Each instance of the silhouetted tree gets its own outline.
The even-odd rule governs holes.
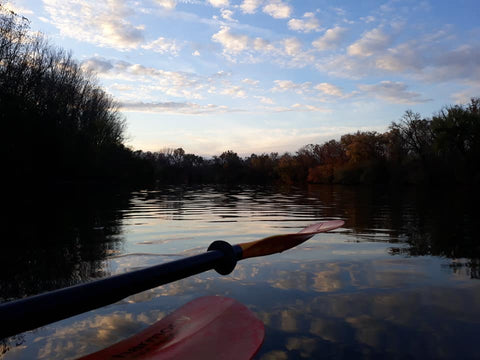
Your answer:
[[[217,172],[216,180],[220,182],[227,183],[235,183],[242,182],[244,175],[244,164],[242,159],[233,151],[229,150],[224,152],[218,157],[214,157],[214,162],[215,168]]]
[[[320,160],[315,150],[315,144],[309,144],[304,146],[297,151],[295,157],[295,161],[299,164],[296,168],[298,181],[304,182],[308,179],[309,171],[320,163]]]
[[[448,169],[444,169],[444,174],[453,174],[455,180],[465,182],[478,182],[480,179],[480,98],[472,98],[470,103],[464,106],[458,105],[446,107],[433,117],[431,126],[434,137],[433,150],[441,157],[441,161],[444,165],[448,164]]]
[[[391,130],[395,130],[401,138],[405,149],[409,155],[419,158],[423,164],[427,164],[427,159],[431,152],[433,141],[433,133],[431,127],[431,121],[427,119],[422,119],[420,113],[415,113],[408,109],[398,123],[393,122],[390,127]]]
[[[278,153],[273,153],[269,154],[263,154],[259,155],[253,154],[245,160],[246,164],[248,170],[247,181],[252,183],[270,183],[276,181],[277,177],[275,172],[275,168],[278,157]]]
[[[149,164],[136,158],[135,154],[124,146],[125,120],[111,96],[98,86],[90,74],[85,73],[69,53],[49,45],[42,35],[33,35],[29,30],[28,20],[4,8],[0,2],[0,119],[4,136],[8,177],[15,182],[19,180],[32,181],[50,180],[61,181],[95,180],[124,182],[122,181],[137,179],[151,171],[145,168]]]

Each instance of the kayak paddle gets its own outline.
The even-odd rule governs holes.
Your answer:
[[[194,359],[199,360],[224,359],[235,360],[243,360],[252,358],[261,346],[263,342],[265,332],[263,323],[244,305],[231,298],[219,296],[206,296],[191,301],[142,331],[107,348],[81,358],[77,360],[129,359],[146,360],[150,359],[161,360],[173,359],[178,360]]]
[[[208,248],[206,252],[174,261],[130,272],[37,295],[22,299],[0,304],[0,339],[26,331],[85,312],[117,302],[131,295],[212,269],[223,275],[231,273],[239,260],[282,252],[300,244],[317,234],[335,229],[343,225],[344,221],[339,219],[311,225],[296,233],[272,236],[256,241],[232,245],[224,241],[214,241]]]

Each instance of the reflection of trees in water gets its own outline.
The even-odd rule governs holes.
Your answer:
[[[451,259],[462,258],[470,259],[466,264],[470,269],[470,273],[472,277],[478,278],[480,251],[477,233],[477,220],[480,213],[478,205],[474,199],[478,194],[478,190],[470,188],[422,188],[418,187],[406,188],[397,188],[371,187],[311,186],[308,191],[324,203],[331,205],[323,215],[330,216],[339,216],[346,220],[345,228],[351,229],[358,238],[370,241],[382,241],[407,243],[409,247],[392,249],[392,254],[404,254],[414,256],[432,255],[446,257]]]
[[[116,251],[121,244],[121,231],[120,226],[121,214],[118,210],[128,206],[128,197],[107,192],[93,191],[58,191],[49,193],[29,195],[27,199],[13,199],[8,203],[7,224],[7,233],[4,237],[3,247],[0,257],[0,275],[1,301],[22,297],[87,281],[92,278],[105,276],[102,261],[112,252]]]
[[[204,212],[222,217],[235,217],[250,216],[246,221],[270,220],[284,221],[285,226],[293,220],[309,222],[319,220],[338,218],[346,220],[345,228],[351,230],[357,240],[376,241],[384,241],[394,243],[408,243],[408,248],[392,248],[391,253],[415,256],[430,255],[446,257],[451,259],[460,258],[470,259],[466,264],[472,276],[478,278],[480,251],[476,234],[476,222],[479,212],[473,199],[474,189],[454,188],[425,188],[415,187],[393,188],[365,186],[344,186],[314,185],[307,188],[254,186],[242,187],[209,186],[187,187],[167,187],[155,192],[147,192],[137,195],[139,199],[147,201],[160,209],[170,210],[175,219],[187,219],[188,215],[200,215]]]
[[[456,275],[465,275],[469,276],[473,279],[480,279],[480,259],[470,259],[466,262],[454,261],[444,266],[451,272]]]

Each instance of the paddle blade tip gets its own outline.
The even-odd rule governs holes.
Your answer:
[[[285,251],[306,241],[316,234],[329,231],[340,227],[344,224],[344,220],[334,220],[325,222],[313,224],[296,233],[277,235],[268,237],[260,240],[247,243],[243,243],[238,245],[241,249],[242,253],[241,259],[268,255]]]
[[[329,220],[331,221],[322,222],[313,224],[301,230],[300,233],[309,233],[313,234],[330,231],[339,228],[345,224],[345,221],[341,220]]]

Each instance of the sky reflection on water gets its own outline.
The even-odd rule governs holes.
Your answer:
[[[438,221],[432,214],[415,228],[420,211],[415,205],[415,197],[405,196],[400,203],[385,200],[393,195],[356,194],[350,190],[329,188],[280,194],[250,189],[228,193],[210,190],[203,193],[196,191],[133,194],[128,207],[121,209],[122,217],[115,239],[121,239],[106,258],[95,259],[98,274],[113,274],[172,260],[181,256],[203,251],[213,240],[222,238],[232,243],[245,242],[273,234],[296,231],[312,222],[336,218],[348,220],[345,227],[329,234],[321,234],[293,250],[264,258],[248,259],[239,263],[231,275],[223,277],[212,271],[138,294],[112,305],[23,334],[9,341],[5,359],[72,359],[107,346],[142,329],[190,300],[205,295],[226,295],[241,301],[258,315],[266,325],[266,339],[256,359],[372,359],[379,358],[408,359],[480,359],[480,351],[476,343],[480,327],[480,281],[474,276],[476,258],[450,258],[427,253],[422,256],[410,256],[408,250],[421,248],[411,241],[412,237],[436,239],[430,230]],[[443,240],[430,243],[438,250]]]

